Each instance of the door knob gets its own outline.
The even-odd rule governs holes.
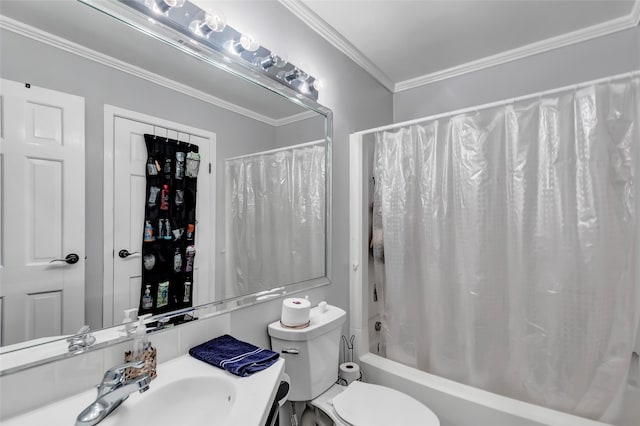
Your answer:
[[[64,259],[54,259],[49,262],[49,263],[60,262],[64,262],[68,264],[74,264],[78,262],[79,261],[79,257],[76,253],[72,253],[67,255]]]
[[[137,254],[140,252],[129,252],[128,250],[124,249],[123,249],[119,251],[118,256],[123,259],[135,254]]]

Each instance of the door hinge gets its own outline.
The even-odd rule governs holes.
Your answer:
[[[212,172],[212,163],[209,163],[209,174],[213,173]]]

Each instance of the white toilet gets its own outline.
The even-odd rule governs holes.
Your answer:
[[[430,409],[410,396],[386,387],[355,381],[348,386],[336,384],[338,376],[339,349],[342,325],[347,317],[345,311],[335,306],[325,305],[323,309],[316,307],[311,309],[309,326],[302,328],[291,328],[283,326],[279,320],[268,325],[268,332],[271,337],[272,349],[280,354],[285,360],[285,370],[291,379],[290,401],[308,401],[324,414],[308,410],[304,413],[301,425],[326,425],[325,415],[338,426],[365,426],[412,425],[439,426],[439,419]]]

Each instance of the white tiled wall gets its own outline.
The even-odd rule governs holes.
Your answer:
[[[98,384],[107,369],[123,362],[124,352],[132,348],[132,340],[98,350],[0,377],[0,421],[46,404],[86,390]],[[230,331],[230,313],[207,318],[150,335],[150,340],[157,350],[159,362],[164,362],[187,353],[189,348]]]

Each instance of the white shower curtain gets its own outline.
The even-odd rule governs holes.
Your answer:
[[[246,294],[323,276],[325,275],[325,146],[323,142],[299,145],[275,151],[227,160],[225,164],[225,176],[227,195],[226,219],[227,233],[227,296]]]
[[[635,293],[638,281],[635,248],[638,202],[634,179],[638,172],[640,109],[640,78],[636,77],[555,95],[428,122],[376,134],[374,168],[376,188],[374,214],[381,214],[384,275],[376,280],[384,283],[383,336],[388,357],[416,368],[511,397],[592,418],[600,418],[627,375],[631,351]]]

